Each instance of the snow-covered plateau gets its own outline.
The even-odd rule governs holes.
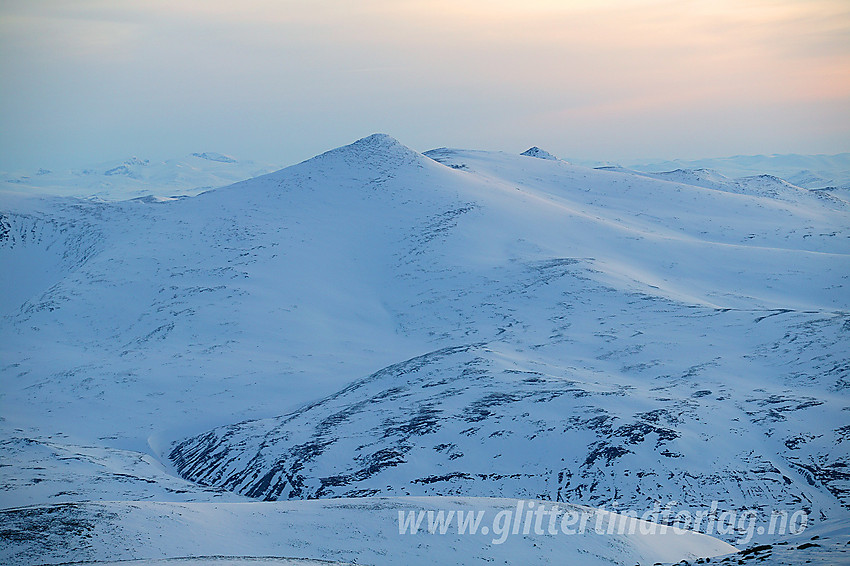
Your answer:
[[[197,152],[183,157],[160,162],[134,157],[123,160],[95,164],[72,170],[59,170],[40,168],[34,171],[0,172],[0,192],[88,198],[96,198],[102,200],[123,200],[131,198],[143,198],[152,199],[196,195],[201,192],[279,169],[267,164],[260,164],[247,160],[238,160],[230,156],[213,152]]]
[[[419,154],[386,135],[376,134],[288,168],[195,195],[190,181],[179,199],[139,177],[136,198],[70,197],[86,188],[0,191],[0,563],[16,564],[135,561],[139,564],[480,564],[642,564],[696,562],[779,564],[850,563],[850,203],[842,187],[804,188],[770,174],[734,178],[702,168],[655,172],[571,165],[536,147],[523,155],[442,148]],[[581,533],[539,532],[520,520],[535,504],[589,520]],[[671,515],[633,522],[631,529],[597,528],[599,518],[639,517],[659,507],[707,519],[684,530],[670,529]],[[488,532],[427,532],[431,516],[481,516]],[[237,165],[227,156],[205,153],[192,158],[212,164],[192,177],[224,179],[218,168]],[[426,516],[419,532],[402,533],[403,517]],[[804,518],[779,533],[772,523],[778,516]],[[127,162],[127,176],[150,165]]]

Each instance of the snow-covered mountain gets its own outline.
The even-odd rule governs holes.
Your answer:
[[[259,164],[249,160],[239,160],[216,152],[202,152],[160,162],[153,162],[133,156],[125,161],[102,163],[68,171],[57,171],[41,168],[34,172],[0,172],[0,192],[13,192],[34,195],[48,195],[119,200],[144,197],[165,197],[195,195],[206,190],[227,185],[273,171],[279,168],[268,164]]]
[[[641,171],[615,166],[597,168],[601,170],[626,173],[664,180],[706,188],[749,195],[759,195],[789,202],[805,202],[813,197],[830,200],[837,203],[849,203],[850,193],[841,188],[833,187],[809,189],[794,185],[783,179],[773,175],[765,174],[734,178],[730,178],[716,171],[709,169],[679,169],[654,173]]]
[[[557,160],[557,157],[556,157],[547,151],[540,148],[536,146],[534,146],[521,153],[521,155],[526,156],[540,158],[540,159]]]
[[[644,161],[629,165],[633,169],[648,172],[660,172],[678,169],[708,169],[717,171],[728,177],[750,177],[766,174],[777,176],[797,186],[813,189],[832,187],[846,190],[850,189],[850,152],[832,155],[811,155],[785,154],[742,156],[693,160],[654,161]]]
[[[773,510],[806,510],[813,529],[829,529],[850,520],[846,413],[850,331],[848,202],[765,176],[741,181],[702,171],[653,174],[579,167],[562,161],[490,152],[444,149],[418,154],[386,135],[374,135],[286,169],[188,198],[109,202],[3,194],[0,224],[2,376],[3,490],[0,501],[12,530],[0,540],[0,556],[23,563],[37,553],[45,562],[245,553],[389,564],[408,543],[389,536],[386,512],[417,496],[531,499],[640,511],[660,502],[697,512],[716,500],[717,512],[751,510],[764,522]],[[693,555],[674,545],[625,537],[602,555],[596,539],[532,538],[511,543],[530,560],[544,561],[569,544],[608,563],[675,561]],[[255,544],[254,534],[303,523],[275,519],[278,513],[307,513],[321,524],[273,543]],[[477,540],[453,543],[450,562],[503,558],[505,550]],[[231,523],[241,525],[242,538],[207,537],[207,546],[179,543],[184,534]],[[64,517],[50,536],[82,543],[78,550],[31,540],[51,514]],[[367,496],[344,522],[330,503],[292,500]],[[158,551],[153,517],[167,517],[169,537]],[[430,542],[413,562],[427,563],[441,543]],[[708,539],[704,556],[728,552],[717,539]],[[739,533],[718,534],[733,544]]]

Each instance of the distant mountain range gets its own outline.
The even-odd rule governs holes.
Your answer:
[[[0,172],[0,191],[119,200],[142,197],[163,197],[195,195],[203,191],[251,178],[280,169],[280,165],[258,163],[250,160],[241,160],[216,152],[203,152],[158,162],[132,157],[120,162],[101,163],[65,171],[41,169],[28,172]],[[833,155],[772,155],[740,156],[694,160],[642,161],[626,165],[594,161],[565,159],[569,162],[590,167],[613,167],[651,173],[699,170],[720,175],[731,179],[769,174],[800,187],[813,189],[840,188],[850,192],[850,152]],[[552,160],[559,158],[536,146],[524,151],[522,155]]]
[[[165,197],[194,195],[200,192],[264,174],[280,168],[247,160],[238,160],[229,156],[212,152],[204,152],[159,162],[133,157],[120,162],[109,162],[61,171],[42,169],[32,172],[0,173],[0,191],[47,195],[122,200],[141,197]]]
[[[729,177],[740,177],[770,174],[781,178],[795,185],[806,188],[823,188],[827,187],[850,188],[850,152],[833,155],[800,155],[796,154],[741,156],[686,161],[682,160],[651,162],[640,162],[630,166],[634,169],[650,172],[660,172],[678,169],[711,169]]]
[[[608,162],[565,159],[570,162],[591,167],[618,167],[645,172],[658,173],[680,170],[709,170],[730,178],[748,177],[767,174],[782,178],[792,184],[806,188],[817,189],[830,187],[850,190],[850,152],[831,155],[810,155],[788,154],[741,156],[692,160],[648,160],[633,162],[626,165]]]

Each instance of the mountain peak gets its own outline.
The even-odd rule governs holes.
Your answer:
[[[421,154],[407,147],[391,136],[381,133],[376,133],[349,144],[326,152],[305,162],[336,160],[342,160],[347,166],[358,169],[370,169],[380,171],[388,170],[402,165],[420,162],[425,159]]]
[[[140,166],[142,167],[150,165],[150,159],[145,159],[143,160],[134,155],[130,158],[125,160],[121,165],[134,166]]]
[[[236,159],[226,155],[214,152],[204,152],[202,153],[192,153],[191,156],[210,161],[225,163],[237,163]]]
[[[416,153],[393,137],[387,134],[381,133],[374,133],[339,149],[343,149],[350,148],[358,151],[369,152]]]
[[[354,144],[390,144],[401,145],[400,142],[393,137],[387,134],[378,132],[380,133],[374,133],[368,136],[362,138],[352,143]]]
[[[521,153],[521,155],[531,157],[550,160],[557,160],[559,159],[547,151],[535,146],[534,146]]]

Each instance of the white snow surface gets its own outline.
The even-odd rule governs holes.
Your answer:
[[[431,510],[466,510],[485,513],[488,518],[516,508],[515,500],[436,497],[418,498],[375,498],[275,502],[223,503],[101,502],[55,507],[51,522],[38,539],[12,547],[16,555],[0,548],[0,558],[18,560],[34,557],[43,562],[68,558],[77,561],[112,561],[127,556],[126,546],[132,546],[134,559],[198,556],[244,556],[302,558],[320,557],[334,562],[370,564],[408,564],[415,565],[446,564],[470,564],[498,560],[513,564],[583,563],[592,566],[639,562],[648,563],[727,554],[736,549],[714,538],[693,532],[642,532],[639,527],[634,534],[598,534],[592,529],[573,534],[507,536],[502,544],[493,544],[494,534],[459,535],[456,528],[432,532],[423,527],[414,534],[399,534],[398,514]],[[14,532],[27,509],[1,512],[8,529]],[[88,531],[90,538],[67,536],[75,528]],[[74,548],[62,548],[63,544],[74,543]],[[580,507],[567,505],[563,507],[583,511]]]
[[[728,510],[806,509],[814,526],[849,521],[847,399],[850,326],[850,225],[846,200],[769,177],[730,180],[719,174],[697,171],[654,174],[585,168],[560,161],[490,152],[444,149],[420,154],[379,133],[289,168],[188,198],[109,201],[1,192],[0,201],[0,430],[3,434],[0,505],[23,533],[35,533],[54,512],[66,518],[55,539],[89,543],[82,555],[58,542],[47,548],[9,530],[0,540],[0,554],[17,563],[60,561],[201,556],[269,556],[391,564],[410,540],[388,534],[380,512],[409,496],[530,498],[643,511],[657,500],[696,510],[717,499]],[[410,555],[470,563],[483,556],[544,563],[563,552],[588,552],[604,564],[667,560],[722,553],[716,538],[684,539],[686,546],[626,537],[616,543],[603,538],[509,539],[512,546],[495,549],[480,538],[428,539]],[[350,514],[332,500],[302,501],[298,498],[365,497]]]

